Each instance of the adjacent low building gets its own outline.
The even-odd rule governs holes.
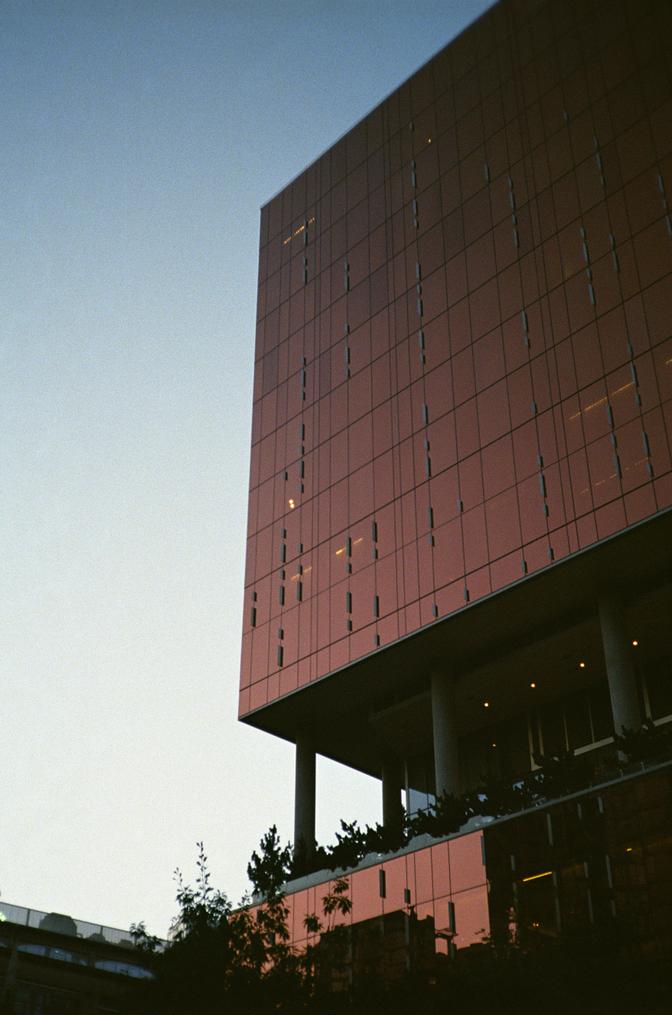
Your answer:
[[[129,982],[152,978],[151,957],[136,948],[129,932],[74,919],[64,914],[48,913],[0,902],[0,1009],[27,1015],[118,1015],[129,990]]]

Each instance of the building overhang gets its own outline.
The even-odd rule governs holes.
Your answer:
[[[439,668],[457,677],[466,727],[495,718],[495,711],[483,716],[480,696],[485,676],[497,682],[504,703],[519,669],[538,664],[541,652],[548,668],[554,668],[567,694],[576,675],[572,657],[588,650],[601,655],[597,617],[597,597],[613,591],[621,597],[642,643],[669,644],[672,608],[672,510],[667,510],[477,601],[326,676],[241,717],[241,721],[294,743],[298,731],[310,729],[317,753],[377,777],[395,739],[413,749],[429,723],[429,674]],[[520,678],[527,682],[529,669]]]

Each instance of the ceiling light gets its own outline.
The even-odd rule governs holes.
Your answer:
[[[583,669],[586,667],[586,663],[584,661],[580,661],[579,664],[579,668]]]
[[[486,700],[486,701],[483,702],[483,706],[486,708],[489,708],[490,706],[490,702]]]
[[[529,685],[531,689],[536,689],[536,682],[532,681]]]
[[[633,647],[637,647],[639,643],[637,639],[633,639],[635,640],[632,640],[632,645]]]

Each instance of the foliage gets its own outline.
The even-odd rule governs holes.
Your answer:
[[[345,917],[351,912],[352,902],[348,894],[350,886],[348,878],[339,878],[334,881],[332,886],[322,900],[322,909],[324,916],[329,918],[326,927],[316,914],[309,914],[304,919],[304,925],[308,933],[313,934],[332,931],[335,926],[335,918],[338,913]]]
[[[140,921],[138,924],[132,923],[129,932],[135,948],[139,950],[153,954],[159,951],[162,943],[160,937],[148,934],[144,921]]]
[[[333,870],[356,866],[368,852],[366,831],[362,830],[356,821],[349,824],[341,820],[341,833],[336,833],[336,844],[326,850],[327,865]]]
[[[662,761],[672,756],[672,730],[669,723],[663,726],[657,726],[648,718],[638,731],[623,728],[621,734],[615,735],[615,741],[619,752],[626,757],[629,762]]]
[[[473,814],[469,796],[459,797],[449,793],[445,793],[437,797],[436,801],[432,808],[434,820],[434,836],[450,834],[459,830]]]
[[[532,774],[532,779],[540,789],[539,798],[552,799],[570,794],[585,788],[590,784],[591,772],[590,764],[586,756],[577,759],[573,751],[562,750],[550,755],[535,755],[535,761],[540,767],[538,771]]]
[[[369,854],[383,855],[404,848],[415,836],[426,835],[439,837],[457,832],[474,816],[498,817],[520,812],[540,804],[580,791],[590,785],[592,771],[588,755],[576,756],[573,751],[560,751],[545,755],[535,755],[537,770],[515,779],[484,779],[475,791],[459,796],[444,793],[428,808],[410,816],[406,814],[398,827],[388,829],[379,825],[360,827],[357,822],[342,822],[334,845],[316,848],[311,869],[345,870],[355,867]],[[672,757],[672,731],[648,721],[638,732],[625,730],[614,739],[617,749],[631,761],[661,760]],[[290,876],[306,872],[305,863],[299,872],[289,864],[288,871]]]
[[[259,850],[254,852],[247,870],[256,896],[253,904],[247,899],[236,909],[225,894],[213,887],[203,843],[198,843],[197,876],[193,886],[185,882],[180,871],[176,871],[178,914],[172,924],[168,946],[161,948],[162,942],[148,935],[142,922],[132,927],[135,945],[153,954],[154,980],[135,985],[126,1010],[129,1015],[229,1015],[287,1015],[316,1009],[320,950],[314,945],[300,952],[292,946],[288,926],[289,913],[283,889],[290,868],[291,852],[289,846],[282,847],[275,825],[261,839]],[[340,929],[336,924],[350,913],[349,882],[344,878],[336,879],[322,900],[322,914],[306,917],[306,929],[312,934],[337,934]]]
[[[175,877],[178,887],[176,897],[180,911],[171,927],[172,940],[179,943],[192,935],[199,935],[222,926],[230,916],[232,908],[227,896],[212,887],[203,842],[198,842],[198,847],[196,884],[194,888],[185,884],[180,870],[176,868]]]
[[[324,847],[316,845],[310,858],[303,852],[293,854],[290,846],[281,847],[275,826],[263,838],[261,855],[254,853],[247,871],[256,893],[268,898],[270,885],[281,885],[292,879],[320,869],[345,870],[355,868],[369,855],[383,855],[403,849],[413,838],[423,835],[438,837],[456,833],[474,816],[497,817],[518,813],[536,805],[580,791],[590,784],[592,772],[588,756],[576,756],[573,751],[560,751],[546,755],[535,755],[536,770],[515,779],[484,778],[477,789],[460,796],[445,794],[440,796],[426,809],[403,817],[397,826],[389,828],[377,824],[362,827],[356,822],[342,822],[334,844]],[[658,760],[672,756],[672,732],[648,722],[637,732],[624,730],[615,740],[618,750],[631,761]]]
[[[348,941],[349,926],[343,921],[352,910],[352,902],[348,894],[350,886],[348,878],[337,878],[322,899],[322,913],[326,923],[315,914],[309,914],[304,919],[304,927],[310,935],[321,935],[317,943],[311,942],[304,951],[305,968],[313,983],[313,1005],[324,1002],[324,995],[331,993],[336,983],[343,983],[347,975]]]
[[[273,898],[279,893],[286,882],[294,873],[292,849],[290,845],[281,846],[277,828],[274,824],[260,841],[261,855],[254,851],[247,869],[247,873],[253,888],[254,893],[267,899]]]
[[[302,1011],[309,995],[309,984],[302,962],[290,944],[287,923],[288,912],[281,886],[286,874],[287,850],[280,846],[276,829],[272,828],[261,841],[259,854],[255,853],[250,864],[255,890],[265,892],[265,899],[254,907],[247,902],[235,910],[226,895],[213,887],[203,844],[198,843],[197,876],[194,887],[185,883],[180,872],[176,872],[179,913],[172,925],[168,947],[154,956],[155,980],[137,986],[128,1012],[146,1015],[203,1015],[220,1012],[251,1015]],[[155,950],[142,925],[134,927],[136,941],[148,950]]]
[[[516,813],[530,806],[536,801],[535,784],[529,779],[501,780],[490,779],[484,780],[477,790],[469,795],[472,813],[481,816],[501,816]]]

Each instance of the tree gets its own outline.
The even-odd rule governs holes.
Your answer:
[[[155,979],[140,986],[130,1001],[129,1011],[141,1015],[214,1015],[220,1011],[231,1015],[261,1015],[304,1011],[310,993],[310,985],[303,962],[290,945],[287,923],[288,911],[281,887],[288,854],[280,846],[276,828],[272,828],[260,843],[260,854],[255,853],[250,864],[250,873],[255,891],[264,897],[253,904],[247,899],[235,910],[225,894],[213,888],[203,844],[198,843],[197,874],[195,887],[185,883],[180,872],[176,870],[178,914],[172,925],[169,943],[162,951],[140,923],[134,929],[135,944],[154,954]]]

